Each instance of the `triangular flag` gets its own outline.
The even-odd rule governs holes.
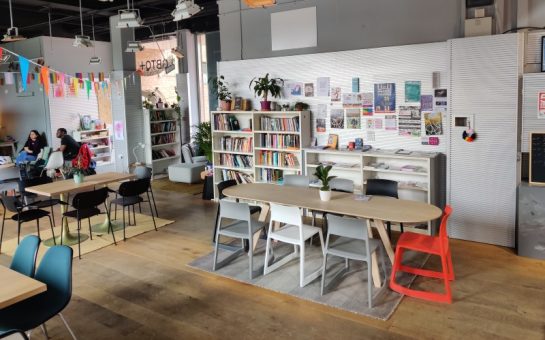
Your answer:
[[[24,91],[28,90],[27,89],[27,85],[29,68],[29,60],[21,56],[19,56],[19,61],[20,69],[22,80],[22,86]]]
[[[2,57],[3,53],[3,49],[1,46],[0,48],[0,60]]]
[[[86,90],[88,99],[90,98],[91,82],[90,80],[87,80],[85,81],[86,85]]]
[[[50,83],[49,75],[49,71],[48,67],[44,66],[42,66],[40,73],[43,84],[44,89],[47,96],[49,93],[49,81]]]

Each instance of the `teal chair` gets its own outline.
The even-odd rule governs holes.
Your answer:
[[[34,277],[35,271],[36,261],[38,249],[41,241],[40,238],[35,235],[27,235],[20,243],[17,248],[13,257],[10,267],[10,269],[14,270],[20,273],[29,277]]]
[[[59,245],[49,248],[45,254],[36,272],[35,279],[44,283],[47,285],[47,290],[40,294],[3,309],[0,309],[0,334],[13,329],[17,329],[25,331],[30,331],[37,327],[42,326],[49,320],[58,314],[74,340],[76,338],[66,321],[60,312],[67,306],[70,301],[72,293],[72,269],[73,251],[71,247]],[[44,333],[48,334],[43,326]]]

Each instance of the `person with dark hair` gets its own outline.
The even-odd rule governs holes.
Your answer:
[[[63,157],[65,161],[74,159],[77,155],[80,147],[80,144],[74,140],[71,136],[67,134],[66,128],[59,128],[56,133],[56,137],[61,139],[61,146],[57,150],[63,152]]]
[[[19,154],[16,158],[16,164],[18,165],[26,161],[35,161],[38,155],[45,145],[38,131],[36,130],[31,130],[28,138],[23,148]]]

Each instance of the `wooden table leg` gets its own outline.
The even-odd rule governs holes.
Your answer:
[[[378,231],[385,248],[387,254],[390,260],[391,264],[393,264],[394,260],[394,252],[392,247],[391,242],[388,236],[384,221],[375,219],[374,222]]]
[[[270,209],[270,206],[267,204],[263,204],[261,207],[261,212],[258,219],[259,222],[266,222],[267,220]],[[257,244],[261,233],[256,233],[253,238],[253,249],[256,250]]]
[[[381,278],[379,269],[378,265],[378,261],[376,252],[371,253],[372,261],[372,266],[371,266],[373,281],[375,287],[380,288],[382,284],[381,282]],[[371,227],[370,220],[367,220],[367,226],[369,238],[373,238],[372,228]]]

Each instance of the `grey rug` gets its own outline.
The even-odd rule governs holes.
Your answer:
[[[254,257],[254,271],[260,269],[260,274],[254,274],[254,279],[250,281],[248,273],[249,261],[247,256],[242,254],[226,265],[214,272],[212,272],[214,251],[187,264],[191,267],[232,279],[318,303],[334,307],[381,320],[387,320],[393,313],[401,301],[402,295],[392,291],[388,287],[388,281],[380,288],[373,287],[373,308],[368,309],[367,268],[365,262],[355,261],[350,261],[350,270],[339,280],[334,280],[322,297],[320,293],[321,276],[303,288],[299,288],[299,258],[295,259],[265,276],[262,275],[265,251],[265,241],[260,240]],[[323,259],[320,246],[315,243],[310,247],[307,242],[305,249],[305,271],[307,275],[321,267]],[[326,283],[332,282],[332,278],[344,267],[344,259],[332,256],[328,256]],[[406,251],[403,263],[417,267],[423,266],[429,257],[425,254]],[[275,262],[279,259],[293,251],[293,246],[277,242],[274,246]],[[400,283],[409,287],[415,277],[406,273],[401,273],[397,278]],[[229,256],[232,252],[219,248],[218,262]],[[391,271],[391,266],[386,256],[387,276]],[[239,245],[240,241],[235,244]]]

